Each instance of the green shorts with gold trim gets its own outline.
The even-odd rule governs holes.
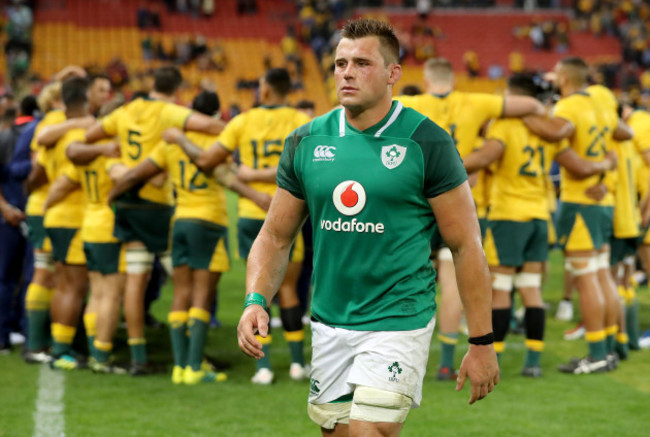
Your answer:
[[[171,221],[174,212],[174,208],[168,205],[151,202],[140,199],[136,199],[127,201],[116,201],[114,205],[115,217],[114,236],[123,242],[141,241],[150,253],[160,253],[166,251],[169,246],[169,241]]]
[[[48,252],[52,251],[50,240],[47,236],[43,222],[44,222],[44,216],[27,215],[26,222],[28,229],[28,233],[27,237],[34,249]]]
[[[610,244],[611,248],[610,261],[610,265],[613,266],[622,261],[629,256],[635,255],[641,241],[638,237],[634,238],[618,238],[612,237]]]
[[[83,250],[83,246],[80,229],[74,228],[45,228],[47,235],[51,241],[52,245],[52,255],[55,262],[59,262],[71,265],[86,265],[86,258]]]
[[[104,275],[116,274],[125,270],[121,268],[120,264],[124,264],[124,252],[122,243],[96,243],[84,242],[83,247],[87,262],[88,271],[98,272]]]
[[[174,222],[172,233],[172,262],[174,267],[186,265],[195,270],[208,270],[212,272],[224,272],[229,270],[230,266],[227,246],[227,228],[211,222],[197,219],[179,219]]]
[[[536,219],[524,222],[501,220],[489,221],[488,229],[484,243],[487,261],[490,266],[502,266],[519,267],[528,262],[545,262],[548,258],[548,224],[546,220]]]
[[[557,214],[557,226],[558,244],[565,251],[590,251],[600,249],[603,244],[608,244],[613,234],[613,207],[596,205],[587,205],[572,203],[560,202]]]

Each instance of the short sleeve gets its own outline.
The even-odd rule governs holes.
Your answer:
[[[507,123],[504,122],[504,120],[493,120],[489,125],[485,137],[487,139],[494,139],[499,141],[505,145],[508,143],[507,138],[508,129],[507,128]]]
[[[179,129],[184,129],[186,124],[187,119],[193,114],[193,110],[183,106],[171,103],[165,105],[161,113],[161,119],[163,120],[163,124],[166,128],[171,127],[175,127]]]
[[[65,162],[63,167],[62,174],[64,175],[70,180],[75,183],[79,184],[80,180],[79,169],[73,165],[69,162]]]
[[[106,135],[111,136],[116,136],[118,133],[118,129],[119,121],[120,117],[123,112],[123,107],[120,107],[112,112],[101,120],[102,129]]]
[[[280,158],[277,173],[276,180],[278,187],[282,188],[288,191],[294,196],[300,199],[305,199],[303,187],[295,170],[295,165],[296,153],[302,139],[308,135],[311,123],[310,123],[295,130],[286,138],[284,148]]]
[[[564,119],[570,122],[575,126],[577,125],[577,115],[574,110],[572,103],[572,99],[566,98],[568,99],[562,99],[556,103],[553,109],[553,117],[556,117]]]
[[[157,167],[163,170],[167,168],[167,148],[172,146],[167,143],[161,140],[152,151],[148,157]]]
[[[219,137],[219,143],[230,152],[234,152],[238,148],[239,144],[239,140],[245,120],[245,113],[236,116],[227,124],[225,128],[221,133]]]
[[[481,119],[486,120],[492,118],[499,118],[503,115],[504,107],[504,98],[501,96],[484,93],[469,93],[471,105],[478,110],[482,111]]]
[[[423,194],[428,198],[432,198],[451,190],[462,184],[468,177],[457,149],[451,137],[441,128],[426,118],[417,128],[411,138],[420,145],[422,151],[424,163],[424,179]]]

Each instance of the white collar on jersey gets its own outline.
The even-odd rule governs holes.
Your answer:
[[[391,125],[394,123],[401,112],[403,108],[403,104],[398,101],[393,112],[389,118],[386,122],[374,135],[376,137],[380,137],[383,132]],[[344,137],[346,133],[346,126],[345,109],[341,108],[340,112],[339,125],[339,136]]]

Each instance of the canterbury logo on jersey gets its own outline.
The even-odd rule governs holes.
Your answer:
[[[348,216],[358,215],[365,207],[367,198],[365,189],[358,181],[348,180],[337,185],[333,191],[333,195],[332,199],[335,207],[340,213]],[[342,232],[375,233],[384,233],[384,223],[360,222],[355,218],[349,221],[344,221],[341,217],[336,220],[321,220],[321,229],[329,231]]]
[[[337,149],[333,146],[319,145],[314,149],[314,157],[313,161],[333,161],[335,157],[334,151]]]

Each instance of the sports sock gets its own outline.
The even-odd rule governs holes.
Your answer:
[[[88,347],[88,351],[90,356],[95,357],[94,342],[96,334],[96,328],[97,314],[95,313],[86,312],[83,317],[84,325],[86,332],[87,341]]]
[[[304,367],[304,354],[303,350],[304,340],[304,332],[302,322],[302,308],[298,305],[290,308],[281,308],[280,313],[281,318],[284,329],[284,335],[290,349],[291,359],[291,363],[297,363]]]
[[[526,309],[524,322],[526,331],[526,339],[525,343],[526,347],[526,353],[524,366],[527,367],[540,366],[540,361],[541,353],[543,349],[544,345],[543,341],[545,329],[545,309],[542,307],[527,307]]]
[[[607,352],[605,341],[606,337],[605,329],[599,331],[587,331],[585,334],[585,338],[588,344],[589,353],[590,357],[596,360],[602,360],[606,358]]]
[[[50,304],[54,290],[35,283],[30,283],[27,289],[26,294],[25,303],[28,325],[27,348],[31,351],[38,351],[48,346],[48,331],[47,326],[50,320],[49,311]]]
[[[95,339],[94,343],[95,359],[100,363],[106,363],[110,360],[110,356],[112,352],[113,348],[113,342],[103,342]]]
[[[627,334],[623,332],[623,333],[619,332],[616,337],[616,344],[615,349],[621,359],[627,359],[629,355],[629,339]]]
[[[185,367],[187,363],[187,356],[189,343],[187,335],[187,330],[188,312],[184,311],[171,311],[168,316],[168,320],[170,328],[170,335],[175,367],[176,366]]]
[[[613,353],[615,349],[616,339],[616,335],[618,332],[618,325],[613,325],[605,328],[606,338],[605,343],[606,341],[606,349],[608,354]]]
[[[76,326],[69,326],[53,322],[51,327],[53,339],[53,354],[55,357],[59,357],[65,354],[69,354],[71,351],[71,347],[76,331]]]
[[[493,328],[495,340],[494,347],[499,359],[505,348],[505,343],[504,341],[509,328],[511,316],[511,308],[500,308],[492,310]]]
[[[262,344],[262,350],[264,354],[264,357],[256,361],[257,365],[257,369],[264,368],[271,369],[270,356],[270,348],[272,341],[272,337],[270,333],[269,333],[266,338],[256,335],[257,340]]]
[[[189,348],[187,360],[188,365],[195,371],[200,371],[203,358],[203,353],[205,341],[210,320],[210,312],[193,306],[189,311],[188,317],[189,315],[188,325],[190,334],[189,343]]]
[[[147,364],[146,339],[144,338],[129,338],[128,343],[130,347],[131,355],[132,362],[138,364]]]
[[[634,350],[639,350],[639,339],[640,335],[639,330],[639,316],[638,318],[639,306],[636,296],[635,288],[631,287],[626,290],[625,307],[626,329],[629,340],[629,349]]]
[[[448,332],[444,333],[440,332],[437,336],[441,343],[441,356],[440,367],[445,368],[455,369],[454,365],[454,361],[455,349],[458,342],[459,334],[458,332]]]

